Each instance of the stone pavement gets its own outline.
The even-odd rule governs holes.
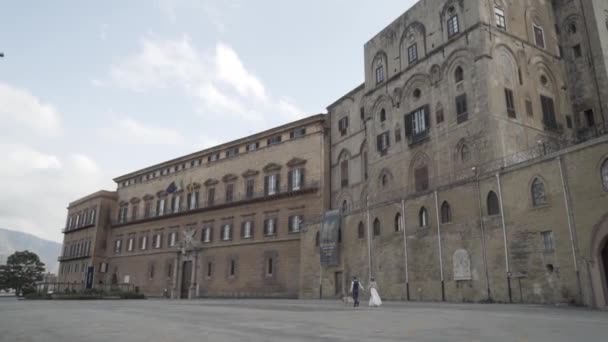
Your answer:
[[[346,307],[338,301],[248,300],[205,300],[183,301],[159,300],[124,301],[29,301],[0,298],[0,341],[80,342],[115,341],[133,342],[174,341],[423,341],[575,341],[579,342],[608,341],[608,312],[593,311],[585,309],[520,305],[493,305],[430,303],[387,303],[380,308],[361,307],[357,309]]]

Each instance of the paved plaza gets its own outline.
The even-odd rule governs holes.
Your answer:
[[[345,307],[338,301],[238,300],[205,300],[183,301],[157,300],[125,301],[27,301],[0,297],[0,341],[80,342],[113,341],[129,342],[178,341],[448,341],[586,341],[608,341],[608,313],[583,309],[539,306],[453,304],[441,303],[389,303],[378,309]]]

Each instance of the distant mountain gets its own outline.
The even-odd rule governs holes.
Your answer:
[[[16,251],[28,250],[37,254],[45,265],[46,271],[49,272],[56,273],[58,265],[57,259],[60,254],[61,244],[51,241],[42,239],[33,235],[25,233],[0,228],[0,264],[5,264],[8,257]]]

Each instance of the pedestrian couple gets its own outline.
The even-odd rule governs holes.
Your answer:
[[[369,286],[370,292],[369,307],[379,307],[382,303],[379,295],[377,289],[377,284],[372,277]],[[350,292],[352,296],[354,303],[354,307],[359,307],[359,295],[360,291],[364,291],[365,289],[355,275],[351,283]]]

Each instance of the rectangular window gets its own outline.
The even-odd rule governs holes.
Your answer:
[[[252,178],[248,178],[250,179],[246,179],[246,197],[249,199],[254,197],[254,192],[255,180]]]
[[[543,247],[545,252],[551,252],[555,250],[553,232],[551,231],[546,231],[541,233],[542,238],[543,242]]]
[[[278,136],[274,136],[268,139],[267,140],[267,145],[273,145],[281,142],[282,140],[282,136],[280,135],[276,135]]]
[[[506,29],[506,22],[504,10],[501,9],[497,7],[495,7],[495,13],[496,25],[497,27],[502,29]]]
[[[341,136],[345,136],[347,133],[349,124],[348,117],[342,117],[338,122],[338,127]]]
[[[188,196],[189,208],[191,210],[197,209],[198,207],[198,198],[199,194],[198,191],[187,194],[189,195]]]
[[[254,142],[247,145],[246,150],[249,152],[257,150],[259,147],[259,142]]]
[[[552,130],[557,130],[558,126],[556,121],[554,105],[553,99],[545,96],[541,95],[541,103],[543,114],[543,122],[545,129]]]
[[[251,221],[247,221],[243,223],[243,228],[242,237],[245,239],[252,238],[252,228],[253,222]]]
[[[100,270],[101,273],[105,273],[107,272],[108,264],[104,262],[105,263],[101,263]]]
[[[222,228],[222,240],[226,241],[231,240],[232,236],[232,228],[230,224],[225,224]]]
[[[587,127],[595,127],[594,111],[591,109],[584,111],[585,118],[587,123]]]
[[[228,184],[226,184],[225,195],[225,201],[227,202],[231,202],[233,201],[234,189],[234,184],[232,183]]]
[[[274,218],[268,218],[270,219],[266,219],[264,223],[264,234],[268,236],[273,235],[276,233],[275,220]]]
[[[171,247],[175,246],[177,239],[177,232],[171,232],[170,235],[169,246]]]
[[[385,132],[377,136],[377,150],[382,154],[380,155],[385,155],[387,152],[390,146],[389,132]]]
[[[153,244],[154,242],[154,247],[157,249],[161,248],[161,242],[162,236],[159,232],[159,234],[154,235],[154,239]]]
[[[304,171],[303,169],[297,168],[290,171],[289,172],[289,184],[288,184],[290,191],[296,191],[301,189],[303,181]]]
[[[129,238],[128,241],[128,245],[127,250],[129,251],[133,251],[134,240],[133,238]]]
[[[208,162],[213,162],[218,160],[220,156],[219,153],[214,154],[210,155],[207,158]]]
[[[143,236],[142,238],[141,236],[140,245],[140,249],[142,250],[146,250],[147,248],[147,236]]]
[[[423,140],[427,137],[430,130],[430,110],[428,105],[419,108],[410,113],[405,116],[405,131],[406,135],[409,139],[410,144],[414,144]]]
[[[211,242],[212,236],[212,227],[210,226],[206,226],[205,228],[204,226],[203,242],[207,243]]]
[[[138,205],[133,205],[131,209],[132,209],[131,218],[132,222],[133,221],[137,220],[138,216]]]
[[[272,258],[268,258],[267,264],[266,271],[267,276],[272,276],[273,274],[273,260]]]
[[[229,274],[231,277],[235,276],[236,266],[236,261],[233,259],[231,259],[230,262],[229,270]]]
[[[207,277],[211,277],[213,273],[213,264],[212,262],[208,262],[207,265]]]
[[[436,110],[436,120],[437,124],[442,123],[444,120],[444,112],[442,108]]]
[[[418,59],[417,48],[417,44],[415,43],[408,47],[408,52],[407,50],[408,56],[408,63],[411,64],[415,63]]]
[[[516,118],[516,112],[515,108],[513,92],[511,89],[505,88],[505,95],[506,107],[508,115],[508,117],[512,118]]]
[[[526,100],[526,112],[529,117],[533,117],[533,105],[531,100]]]
[[[302,217],[299,215],[289,216],[289,226],[288,228],[290,233],[292,233],[299,232],[302,220]]]
[[[157,200],[157,216],[161,216],[164,215],[165,207],[165,199],[163,198]]]
[[[455,15],[450,18],[449,18],[447,23],[448,33],[448,38],[452,38],[454,36],[458,33],[459,33],[459,24],[458,17],[459,16]]]
[[[95,222],[96,214],[96,210],[94,207],[91,211],[90,218],[90,220],[89,224],[94,224]]]
[[[208,188],[208,198],[207,202],[208,206],[212,206],[214,205],[215,189],[216,188]]]
[[[278,191],[278,176],[277,174],[273,174],[265,177],[266,185],[265,183],[266,192],[265,190],[266,195],[273,195],[277,193]]]
[[[375,69],[376,83],[377,84],[382,83],[384,80],[384,67],[382,64]]]
[[[465,93],[456,97],[457,120],[458,125],[459,124],[468,120],[467,98]]]
[[[239,149],[237,146],[226,151],[226,158],[233,157],[239,154]]]
[[[573,53],[575,58],[580,58],[582,55],[582,51],[581,46],[582,45],[578,44],[573,47]]]
[[[545,47],[544,31],[542,27],[535,25],[534,24],[533,30],[534,28],[535,43],[537,46],[544,49]]]
[[[180,210],[180,196],[178,195],[174,195],[172,198],[172,212],[174,213],[178,213]]]
[[[570,115],[568,115],[567,114],[566,119],[567,128],[572,129],[573,125],[572,124],[572,119]]]
[[[292,139],[300,137],[305,135],[306,133],[306,128],[302,127],[294,129],[290,133],[290,138]]]

